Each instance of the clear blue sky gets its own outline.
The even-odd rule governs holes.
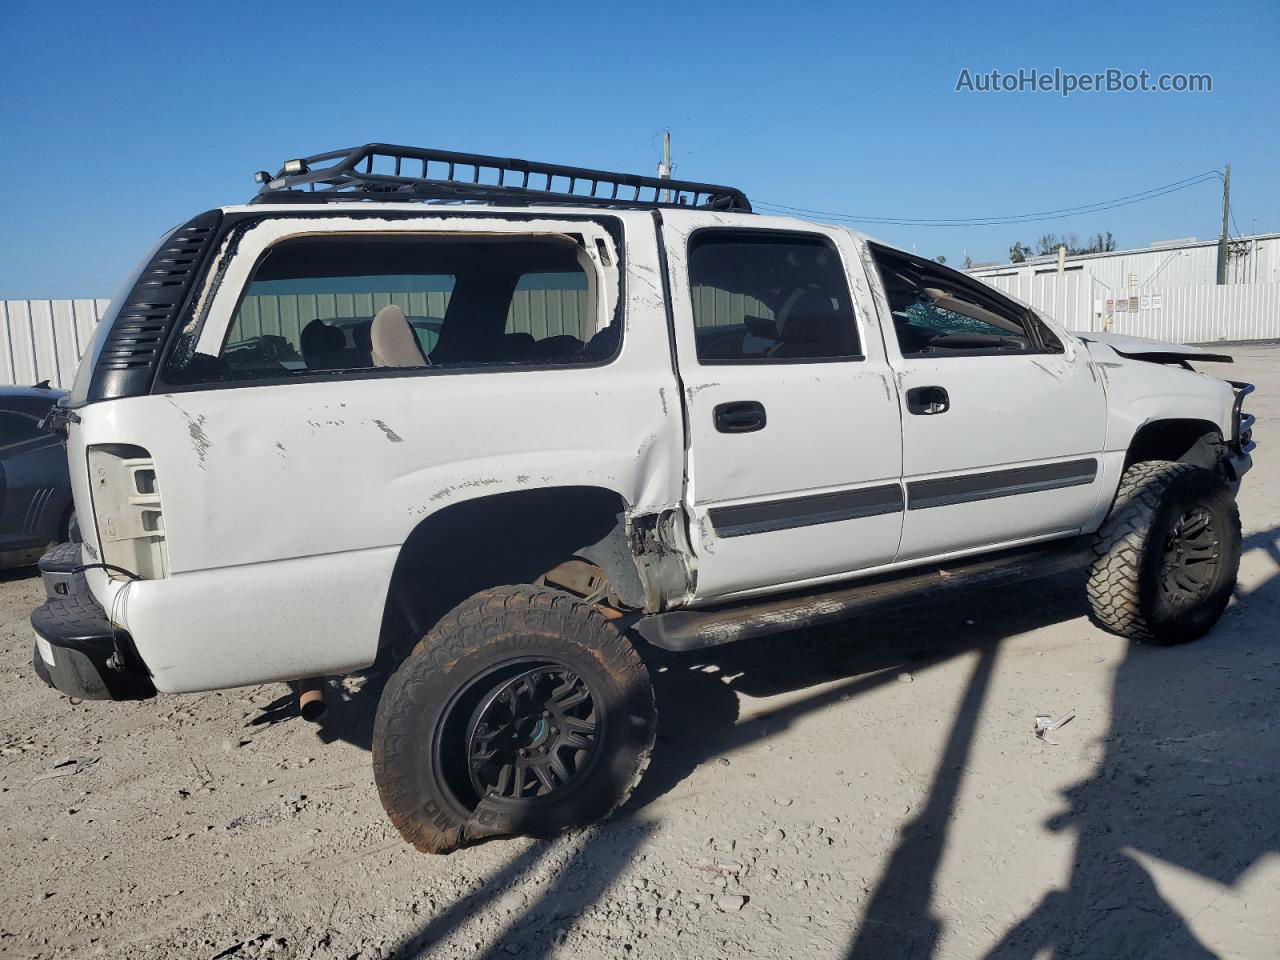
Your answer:
[[[1242,232],[1280,229],[1280,2],[1243,0],[1228,5],[1188,0],[1084,0],[1080,4],[910,3],[534,4],[399,2],[146,3],[4,0],[0,14],[0,298],[106,297],[163,230],[203,209],[251,197],[253,171],[311,152],[378,139],[651,173],[658,158],[658,130],[671,126],[678,176],[741,185],[752,198],[823,210],[903,217],[956,218],[1040,211],[1128,195],[1232,162],[1235,217]],[[957,228],[863,227],[886,240],[950,262],[1003,259],[1012,240],[1033,240],[1043,232],[1113,232],[1122,248],[1183,236],[1213,237],[1219,225],[1219,188],[1211,182],[1146,203],[1046,224]],[[1215,90],[1208,94],[982,94],[953,92],[961,67],[977,72],[1024,68],[1211,73]]]

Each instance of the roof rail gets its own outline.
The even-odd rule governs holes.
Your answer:
[[[744,192],[737,188],[483,155],[377,143],[287,161],[275,176],[259,170],[254,179],[263,185],[253,202],[314,202],[356,200],[412,200],[513,205],[554,204],[616,208],[694,208],[751,213],[751,205]]]

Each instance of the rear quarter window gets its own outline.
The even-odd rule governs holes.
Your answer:
[[[583,247],[567,236],[539,235],[369,233],[299,236],[279,241],[261,256],[241,294],[218,356],[197,353],[187,367],[170,373],[181,382],[270,381],[377,370],[498,368],[602,362],[615,355],[621,339],[621,315],[601,316],[598,269]]]

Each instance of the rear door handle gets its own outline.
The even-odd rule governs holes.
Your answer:
[[[761,403],[754,401],[736,401],[718,404],[714,409],[713,414],[715,426],[719,432],[732,434],[758,431],[766,426],[767,419],[765,409]]]
[[[909,389],[906,394],[906,403],[909,414],[918,415],[935,415],[947,412],[950,408],[949,394],[942,386],[924,386]]]

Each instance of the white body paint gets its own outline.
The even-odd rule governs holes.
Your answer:
[[[1065,346],[1064,354],[907,360],[899,353],[880,280],[867,265],[866,238],[848,231],[783,218],[666,210],[662,229],[674,331],[669,330],[659,235],[650,212],[535,209],[536,220],[502,219],[531,209],[416,219],[351,218],[350,212],[423,211],[414,204],[331,204],[317,220],[286,219],[297,207],[228,208],[283,216],[249,230],[236,248],[220,250],[221,282],[206,287],[196,317],[199,352],[217,354],[258,254],[280,239],[306,232],[586,234],[595,267],[599,315],[608,317],[621,294],[625,330],[619,355],[607,365],[552,369],[422,370],[404,376],[195,390],[92,403],[79,408],[67,442],[79,516],[93,517],[87,446],[131,443],[151,453],[161,483],[168,576],[131,583],[94,568],[88,575],[91,590],[119,626],[129,631],[159,690],[177,692],[347,672],[374,661],[392,568],[402,545],[422,519],[452,504],[494,494],[545,487],[592,486],[616,492],[633,518],[683,507],[694,587],[664,600],[668,608],[778,591],[1096,529],[1111,504],[1129,441],[1143,424],[1168,417],[1206,420],[1231,437],[1232,389],[1219,379],[1121,356],[1100,342],[1087,345],[1047,320]],[[691,231],[714,225],[818,233],[836,245],[847,274],[865,357],[855,362],[700,367],[696,362],[685,249]],[[1098,458],[1097,477],[1077,486],[734,537],[718,537],[707,513],[713,508],[877,487],[1083,458]],[[757,399],[768,409],[768,428],[741,436],[717,433],[710,420],[716,403]],[[611,246],[608,232],[556,218],[568,212],[618,219],[625,235],[623,282],[594,252],[596,238]],[[903,407],[906,390],[931,383],[947,387],[953,406],[945,417],[909,416]],[[100,552],[93,522],[81,522],[91,558]]]

